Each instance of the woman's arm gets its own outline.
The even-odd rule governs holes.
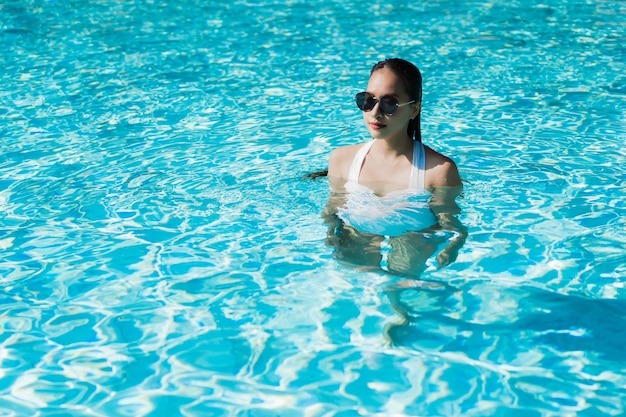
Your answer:
[[[430,201],[430,207],[437,218],[440,227],[444,230],[453,232],[454,236],[450,239],[448,243],[437,256],[437,260],[439,267],[447,266],[456,260],[459,251],[466,241],[468,234],[467,228],[461,223],[458,217],[461,211],[456,201],[456,197],[462,192],[462,186],[454,187],[438,187],[432,190],[433,196]]]
[[[463,188],[461,179],[456,165],[453,160],[425,146],[426,152],[426,171],[425,186],[433,195],[430,201],[430,208],[436,216],[440,227],[444,230],[455,232],[455,236],[451,238],[448,245],[437,255],[437,260],[440,267],[448,265],[455,260],[468,235],[467,229],[458,219],[460,209],[456,202],[456,198],[461,194]]]

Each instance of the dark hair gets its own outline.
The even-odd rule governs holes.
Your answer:
[[[420,106],[421,111],[422,93],[422,77],[418,68],[408,61],[398,58],[391,58],[379,62],[374,65],[371,70],[370,75],[383,68],[388,68],[400,78],[404,85],[406,91],[409,96],[410,100],[415,100]],[[416,117],[409,122],[407,133],[411,139],[421,142],[420,113]]]
[[[323,169],[325,170],[321,170],[310,172],[304,175],[304,179],[312,180],[316,180],[320,178],[326,177],[328,174],[328,169]]]

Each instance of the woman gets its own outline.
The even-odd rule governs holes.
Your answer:
[[[328,242],[335,247],[335,256],[339,259],[366,267],[381,268],[390,272],[416,276],[424,270],[430,257],[443,246],[436,258],[440,267],[452,262],[468,234],[455,217],[459,210],[454,201],[463,188],[455,162],[421,143],[420,118],[422,99],[421,74],[413,64],[401,59],[393,58],[378,63],[372,68],[366,91],[355,95],[357,105],[363,112],[364,122],[373,139],[367,143],[338,148],[330,154],[328,176],[332,191],[324,216],[329,224]]]

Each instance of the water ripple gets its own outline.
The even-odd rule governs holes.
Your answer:
[[[354,1],[294,2],[85,2],[8,1],[0,7],[0,41],[5,59],[0,74],[0,276],[2,280],[0,328],[0,407],[5,415],[309,415],[492,415],[520,413],[542,415],[622,415],[626,371],[622,364],[625,289],[624,90],[622,34],[624,7],[620,2],[518,3],[450,2],[391,4],[375,1],[366,8]],[[455,264],[423,274],[424,282],[409,284],[400,277],[340,265],[324,242],[327,231],[320,214],[329,195],[326,180],[302,181],[305,173],[325,168],[330,149],[367,139],[351,96],[363,88],[372,62],[398,55],[418,63],[424,76],[423,141],[455,159],[465,182],[460,219],[471,233]]]

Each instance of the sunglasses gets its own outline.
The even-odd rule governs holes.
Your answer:
[[[359,109],[365,112],[371,111],[378,102],[380,106],[380,108],[385,115],[390,116],[396,113],[399,107],[414,103],[417,100],[413,100],[405,103],[399,104],[396,98],[388,95],[384,95],[377,99],[372,94],[365,92],[361,92],[355,95],[356,103]]]

